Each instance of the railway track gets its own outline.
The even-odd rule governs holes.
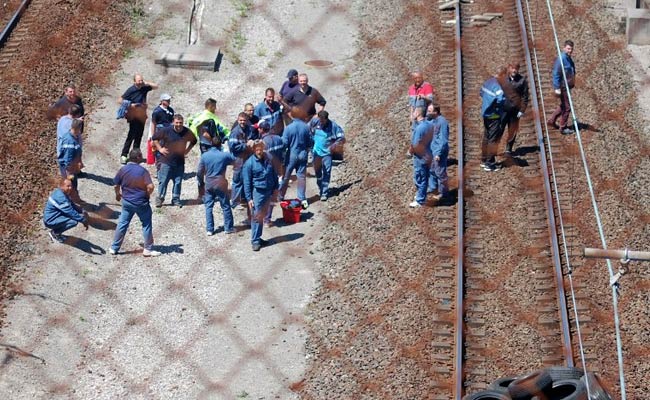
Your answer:
[[[41,11],[44,4],[44,0],[23,0],[11,19],[0,35],[0,69],[7,66],[21,47],[25,46],[30,32],[38,22],[38,16]]]
[[[558,220],[541,123],[536,89],[531,91],[529,110],[521,121],[514,157],[504,159],[504,170],[496,173],[483,172],[479,167],[483,131],[479,93],[483,81],[493,73],[495,67],[511,60],[521,62],[522,72],[530,79],[536,75],[528,47],[528,20],[519,0],[501,2],[499,10],[482,3],[462,4],[451,10],[441,11],[442,31],[440,41],[446,44],[445,50],[456,57],[447,57],[442,63],[442,70],[455,71],[456,79],[443,81],[437,91],[450,105],[455,98],[455,115],[449,119],[451,132],[458,133],[450,141],[450,154],[457,154],[459,168],[450,168],[450,175],[458,181],[458,204],[450,210],[457,215],[456,230],[443,227],[439,231],[456,232],[442,239],[454,240],[455,244],[437,243],[439,264],[435,269],[439,303],[434,321],[441,327],[435,332],[433,346],[436,362],[433,367],[440,379],[436,383],[435,399],[459,399],[465,394],[487,389],[490,383],[501,377],[550,366],[573,366],[575,349],[572,344],[563,275],[567,271],[558,243]],[[496,39],[507,41],[507,54],[488,54],[477,44]],[[497,12],[503,18],[490,23],[474,16]],[[540,75],[550,76],[551,59],[539,63],[549,68]],[[495,191],[509,191],[509,196],[494,196]],[[543,81],[545,93],[550,93],[548,81]],[[502,312],[493,313],[494,307]]]

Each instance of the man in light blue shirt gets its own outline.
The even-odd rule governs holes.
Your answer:
[[[332,166],[332,154],[342,152],[342,146],[345,140],[343,129],[335,122],[329,119],[329,113],[322,109],[310,122],[310,128],[314,144],[313,149],[313,164],[320,193],[320,201],[327,201]]]

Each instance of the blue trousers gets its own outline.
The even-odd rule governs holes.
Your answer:
[[[288,164],[285,169],[285,171],[279,191],[281,198],[285,197],[286,192],[292,172],[295,170],[297,178],[297,198],[300,200],[306,200],[306,177],[307,159],[290,158]]]
[[[239,205],[244,198],[243,188],[242,173],[243,162],[239,157],[233,166],[233,174],[231,192],[230,198],[232,203],[232,207]]]
[[[215,202],[219,202],[223,213],[224,225],[224,231],[233,231],[234,225],[231,203],[228,193],[223,191],[218,188],[206,188],[205,194],[203,197],[203,201],[205,206],[206,218],[206,229],[209,233],[214,231],[214,222],[213,209]]]
[[[161,199],[164,199],[166,194],[168,184],[170,180],[173,182],[172,195],[172,203],[180,201],[183,175],[184,175],[184,164],[173,166],[163,163],[161,163],[158,173],[159,188],[158,195]]]
[[[144,248],[151,251],[153,244],[152,221],[152,210],[149,203],[141,205],[135,205],[123,199],[122,202],[122,209],[114,236],[114,239],[111,248],[117,252],[121,246],[131,221],[134,215],[137,215],[142,224],[142,230],[144,241]]]
[[[332,155],[320,156],[314,154],[313,160],[313,164],[317,181],[318,186],[320,191],[319,195],[321,196],[325,195],[327,197],[331,175],[332,165]]]
[[[78,225],[78,221],[71,219],[69,219],[65,221],[55,225],[44,225],[48,228],[51,229],[54,233],[59,234],[60,234]]]
[[[428,192],[431,192],[437,189],[439,194],[443,196],[447,194],[448,190],[447,158],[448,157],[441,157],[440,161],[433,160],[431,166],[429,173]]]
[[[269,207],[272,194],[273,193],[265,189],[263,190],[253,188],[253,207],[251,221],[251,243],[253,244],[258,243],[261,238],[263,230],[263,221],[267,213],[267,208]]]
[[[415,201],[422,205],[426,201],[428,181],[429,179],[429,171],[430,167],[429,163],[414,156],[413,160],[414,174],[414,181],[416,188],[416,192]]]

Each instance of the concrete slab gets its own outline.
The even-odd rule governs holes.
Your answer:
[[[650,45],[650,10],[646,9],[641,9],[627,8],[626,27],[627,44],[646,45]]]
[[[219,70],[223,55],[218,47],[198,45],[190,45],[188,46],[179,46],[170,48],[159,58],[155,59],[155,64],[162,65],[166,67],[173,67],[210,70],[214,72]]]

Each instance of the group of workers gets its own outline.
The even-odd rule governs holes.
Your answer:
[[[427,195],[431,194],[434,200],[438,202],[443,201],[449,193],[447,169],[447,162],[449,151],[449,126],[448,122],[441,113],[440,106],[434,103],[436,91],[429,82],[424,81],[421,71],[412,72],[413,84],[409,88],[409,122],[411,126],[411,140],[407,155],[413,158],[414,178],[416,189],[416,194],[413,201],[408,206],[412,208],[418,208],[423,206],[427,199]]]
[[[447,195],[448,189],[446,165],[449,148],[448,144],[449,130],[447,122],[440,112],[440,107],[435,104],[435,89],[430,83],[425,82],[420,71],[412,72],[413,84],[409,88],[409,122],[411,126],[411,142],[408,155],[413,157],[414,179],[416,190],[415,200],[408,205],[413,208],[421,207],[426,201],[427,194],[436,192],[433,200],[440,201]],[[498,171],[502,165],[496,158],[500,142],[507,128],[506,144],[502,155],[507,158],[515,155],[514,147],[519,128],[519,121],[526,111],[529,101],[529,82],[520,72],[520,62],[511,62],[504,66],[498,67],[494,75],[484,82],[480,91],[482,103],[481,113],[484,125],[484,133],[482,142],[480,167],[484,170],[490,172]],[[560,98],[560,105],[546,122],[549,126],[559,129],[560,133],[566,135],[575,132],[569,124],[570,106],[569,97],[570,90],[574,87],[576,71],[572,56],[574,44],[570,39],[563,43],[561,55],[554,62],[552,74],[553,93]]]
[[[247,103],[230,129],[222,124],[216,114],[217,100],[210,98],[204,102],[205,110],[189,117],[187,121],[171,107],[171,95],[161,94],[159,105],[153,110],[147,144],[153,154],[157,180],[157,191],[147,167],[142,167],[143,157],[141,146],[147,119],[147,93],[158,88],[157,84],[145,81],[141,74],[134,75],[134,82],[118,100],[117,119],[126,118],[129,128],[120,156],[121,167],[114,178],[115,199],[123,205],[112,243],[108,251],[112,255],[118,254],[133,215],[138,216],[142,224],[144,240],[143,256],[157,256],[161,253],[153,249],[151,196],[155,207],[161,207],[165,200],[168,184],[172,182],[171,205],[183,207],[181,196],[186,157],[198,142],[201,155],[196,171],[199,195],[205,206],[206,223],[205,227],[208,237],[216,234],[213,212],[214,203],[219,203],[223,213],[223,232],[228,235],[234,232],[233,208],[246,208],[248,217],[244,223],[251,226],[252,251],[258,251],[269,242],[262,238],[263,225],[271,225],[272,210],[276,201],[283,201],[292,173],[297,175],[297,197],[303,209],[309,206],[306,194],[306,172],[310,153],[322,202],[328,199],[333,155],[342,153],[345,139],[343,130],[324,109],[326,101],[319,91],[309,85],[307,75],[291,69],[279,93],[268,87],[260,104]],[[52,240],[64,243],[63,232],[81,223],[88,229],[88,214],[82,210],[76,183],[83,167],[82,154],[83,105],[73,86],[69,86],[62,97],[49,110],[50,117],[57,118],[57,155],[62,178],[60,186],[49,197],[44,212],[44,223]],[[226,174],[227,166],[232,166],[232,183],[230,189]]]

